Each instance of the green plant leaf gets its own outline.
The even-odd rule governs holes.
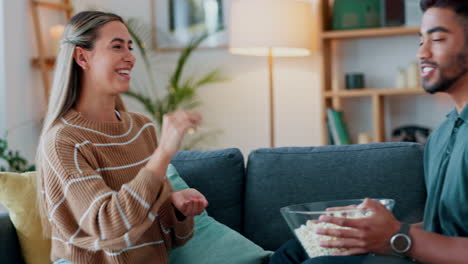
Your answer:
[[[215,69],[207,74],[197,82],[194,86],[196,88],[203,86],[207,84],[210,84],[219,82],[223,82],[228,80],[228,78],[223,77],[218,69]]]
[[[6,137],[4,138],[0,138],[0,160],[4,161],[8,167],[0,166],[0,171],[19,172],[23,172],[32,170],[36,169],[34,165],[29,165],[27,160],[23,157],[21,155],[19,151],[15,151],[8,149],[8,143]]]
[[[174,73],[171,77],[170,80],[170,87],[176,89],[178,88],[178,85],[185,65],[188,60],[188,59],[192,53],[209,35],[208,33],[203,33],[203,34],[199,36],[199,37],[192,40],[189,44],[182,52],[178,60],[178,61],[175,72]]]

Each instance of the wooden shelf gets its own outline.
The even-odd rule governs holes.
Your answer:
[[[390,36],[413,35],[417,35],[419,31],[419,27],[384,27],[382,28],[361,29],[351,30],[342,30],[326,31],[321,34],[322,39],[345,39],[364,38],[383,37]]]
[[[405,95],[416,95],[425,94],[425,92],[422,88],[418,89],[407,89],[387,88],[383,89],[379,88],[373,88],[369,89],[358,89],[348,90],[332,91],[328,91],[323,95],[327,98],[340,97],[362,97],[378,95],[380,96]]]
[[[46,57],[45,59],[45,63],[46,67],[51,68],[53,68],[54,67],[56,58],[54,57]],[[39,58],[33,58],[31,61],[32,65],[35,67],[39,67]]]

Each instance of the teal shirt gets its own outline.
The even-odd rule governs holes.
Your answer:
[[[460,114],[455,110],[448,114],[446,119],[431,135],[426,145],[424,160],[425,177],[427,192],[427,199],[424,216],[424,229],[428,231],[450,236],[468,236],[468,106]]]

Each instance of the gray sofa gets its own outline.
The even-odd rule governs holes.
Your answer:
[[[238,231],[265,249],[274,250],[293,236],[279,213],[279,208],[292,204],[317,201],[370,197],[396,199],[395,215],[398,219],[408,222],[421,221],[426,197],[423,172],[423,147],[417,144],[407,143],[383,143],[379,144],[314,147],[294,147],[256,150],[249,154],[246,167],[242,153],[237,149],[230,149],[211,151],[197,151],[179,152],[172,162],[189,185],[203,192],[211,204],[207,210],[212,217]],[[0,217],[0,263],[23,263],[15,231],[6,214]]]

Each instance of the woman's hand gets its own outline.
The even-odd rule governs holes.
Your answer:
[[[191,188],[178,191],[171,193],[171,201],[175,208],[177,208],[185,217],[191,216],[195,216],[201,214],[205,209],[208,205],[208,202],[204,196],[200,192],[195,189]]]
[[[323,222],[335,224],[339,226],[352,228],[350,229],[321,229],[317,231],[317,234],[330,236],[339,238],[337,240],[322,242],[320,246],[331,248],[346,248],[347,250],[336,255],[348,255],[363,254],[371,252],[373,253],[386,254],[390,252],[390,238],[397,233],[400,229],[401,224],[385,206],[374,200],[370,199],[366,199],[363,203],[358,206],[359,209],[372,211],[371,215],[367,217],[356,219],[350,219],[335,217],[324,215],[320,217],[319,222]]]
[[[170,113],[164,116],[161,132],[161,135],[158,146],[151,158],[145,167],[152,171],[160,177],[164,177],[167,167],[175,153],[179,150],[184,136],[189,128],[195,129],[200,124],[202,117],[199,113],[187,111],[176,111],[178,112]]]
[[[190,128],[194,129],[198,127],[202,119],[202,117],[199,113],[195,112],[187,111],[177,111],[177,112],[166,114],[163,118],[163,122],[161,132],[161,137],[159,142],[158,151],[159,151],[171,157],[179,150],[184,136]]]

